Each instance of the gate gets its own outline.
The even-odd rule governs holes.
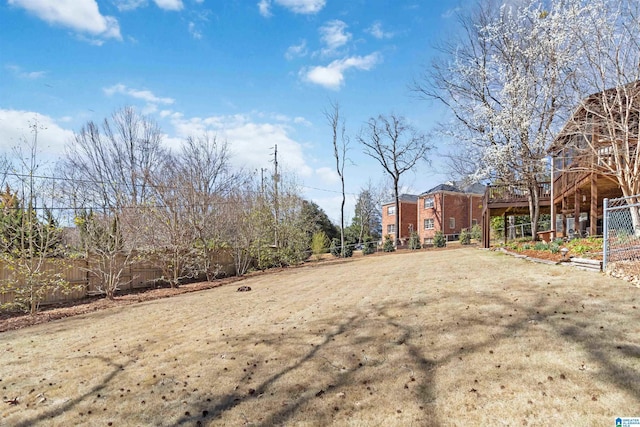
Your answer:
[[[603,226],[603,272],[609,267],[619,267],[627,272],[636,274],[640,273],[640,195],[612,199],[604,199],[603,212],[604,221]]]

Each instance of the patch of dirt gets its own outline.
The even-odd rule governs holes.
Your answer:
[[[0,332],[19,329],[38,324],[46,323],[55,320],[79,315],[113,307],[125,306],[142,302],[171,297],[177,295],[211,289],[243,280],[250,275],[240,277],[233,277],[221,279],[211,282],[200,282],[182,285],[177,288],[167,288],[143,289],[116,296],[113,300],[109,300],[102,296],[88,297],[81,300],[49,305],[45,306],[35,315],[19,313],[0,313]]]
[[[557,262],[562,262],[562,255],[558,253],[554,254],[549,251],[545,251],[527,250],[515,251],[507,250],[508,253],[525,256],[532,258],[545,260]]]

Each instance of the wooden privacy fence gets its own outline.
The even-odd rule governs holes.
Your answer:
[[[40,304],[44,305],[78,300],[91,295],[98,295],[102,294],[98,277],[90,272],[88,267],[92,259],[67,259],[45,262],[43,270],[52,274],[61,273],[63,278],[72,286],[71,292],[64,292],[60,290],[50,290],[41,299]],[[121,292],[147,288],[154,286],[162,277],[162,270],[155,266],[153,262],[146,260],[136,260],[125,266],[121,277],[119,289]],[[213,263],[221,265],[221,270],[227,276],[235,276],[235,265],[231,252],[223,251],[212,255]],[[12,279],[14,273],[5,262],[0,261],[0,284]],[[14,293],[10,292],[0,292],[0,306],[14,301]],[[126,261],[123,256],[122,262]]]

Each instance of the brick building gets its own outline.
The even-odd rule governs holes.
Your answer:
[[[417,204],[418,196],[409,194],[401,194],[399,197],[399,204],[400,232],[399,237],[401,246],[407,243],[411,232],[416,231],[418,226],[417,217]],[[383,237],[389,235],[393,240],[396,236],[396,227],[395,204],[394,200],[382,204],[382,233]]]
[[[482,200],[485,186],[475,185],[462,190],[451,184],[441,184],[418,196],[417,213],[418,232],[422,243],[431,244],[437,231],[442,231],[449,240],[456,240],[463,229],[469,229],[480,222],[482,217]]]

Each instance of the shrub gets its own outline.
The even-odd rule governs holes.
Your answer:
[[[479,242],[482,238],[482,228],[480,224],[476,224],[472,226],[471,231],[471,239],[473,239]]]
[[[315,258],[320,259],[321,254],[325,253],[328,245],[329,245],[329,239],[324,231],[319,231],[313,234],[312,239],[311,245],[312,253],[317,257]]]
[[[544,251],[548,250],[549,247],[547,243],[543,242],[536,242],[534,246],[534,249],[538,251]]]
[[[562,246],[564,244],[564,240],[561,238],[558,238],[554,239],[553,243],[559,246]]]
[[[409,249],[414,250],[421,249],[421,245],[419,236],[417,232],[412,232],[409,241]]]
[[[433,241],[434,247],[439,248],[445,247],[446,245],[446,240],[443,232],[439,230],[440,231],[436,231],[434,237]]]
[[[395,251],[395,248],[393,240],[390,235],[386,235],[385,238],[385,240],[383,246],[383,251],[386,252],[391,252]]]
[[[549,249],[551,253],[555,254],[559,253],[560,249],[560,245],[555,243],[555,241],[549,245]]]
[[[352,257],[353,253],[353,246],[351,245],[345,245],[344,250],[344,256],[345,258]]]
[[[330,248],[330,252],[333,256],[337,257],[341,257],[340,244],[340,240],[336,238],[333,238],[331,242]]]
[[[582,255],[589,251],[590,249],[591,248],[587,245],[583,244],[576,244],[571,247],[570,250],[574,253],[578,255]]]
[[[471,242],[471,233],[466,229],[462,229],[460,234],[459,236],[459,240],[462,245],[469,245]]]
[[[522,245],[522,250],[530,250],[532,248],[530,244],[528,243],[526,243]]]
[[[364,238],[362,251],[363,255],[366,255],[371,254],[375,252],[375,249],[374,244],[371,237],[367,236]]]

